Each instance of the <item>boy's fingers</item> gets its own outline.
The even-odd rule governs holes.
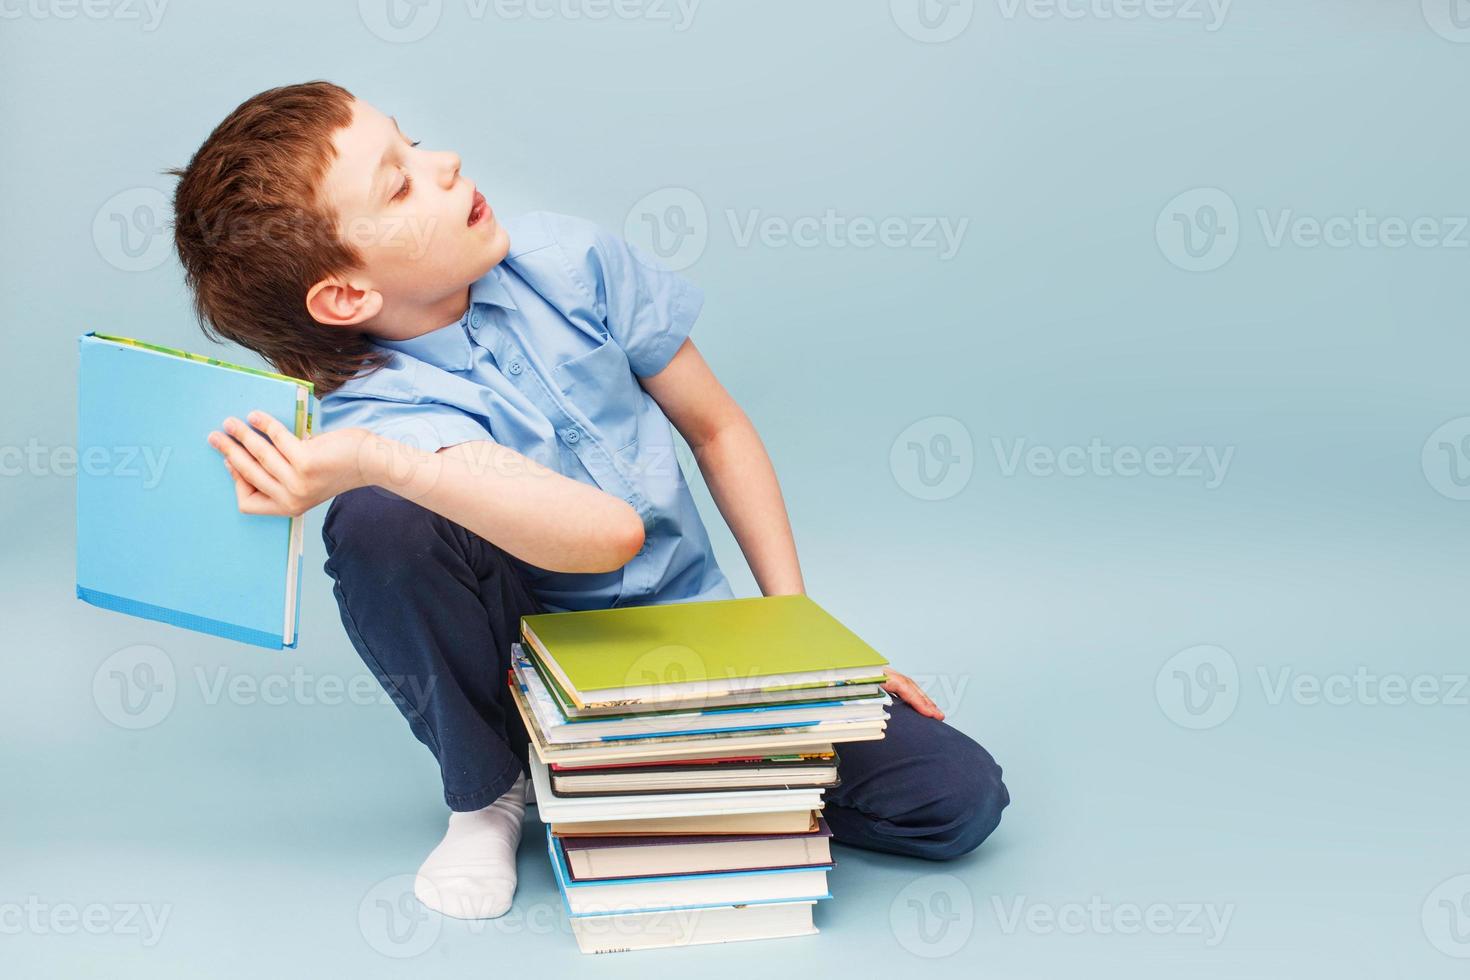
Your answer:
[[[226,419],[223,425],[227,433],[244,446],[260,465],[279,482],[284,484],[290,479],[293,472],[292,466],[275,446],[263,436],[248,425],[233,417]]]
[[[238,509],[242,513],[261,515],[272,515],[279,516],[284,514],[284,509],[266,494],[254,488],[242,478],[235,476]]]
[[[247,449],[225,434],[211,434],[211,443],[225,458],[232,466],[236,475],[244,479],[255,488],[273,498],[284,498],[285,494],[277,481],[266,472]]]
[[[939,711],[937,705],[917,683],[910,680],[909,684],[915,695],[923,713],[937,718],[942,717],[942,712]]]
[[[943,714],[938,708],[936,703],[910,678],[895,671],[889,671],[890,692],[894,693],[922,714],[939,719],[943,719]]]
[[[266,433],[270,440],[293,465],[298,464],[298,453],[301,441],[281,422],[273,416],[259,410],[254,410],[248,414],[247,421]]]
[[[262,494],[236,473],[227,461],[226,465],[230,472],[234,481],[237,500],[237,507],[241,513],[257,513],[263,500],[268,502],[269,498]]]

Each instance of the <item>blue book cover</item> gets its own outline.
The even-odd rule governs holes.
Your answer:
[[[95,606],[272,649],[295,648],[299,623],[303,519],[240,513],[232,479],[207,437],[228,415],[243,419],[253,408],[269,413],[302,438],[309,437],[314,401],[311,383],[135,340],[89,332],[80,337],[78,436],[76,596]]]

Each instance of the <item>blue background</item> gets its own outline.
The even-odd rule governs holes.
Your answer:
[[[1236,0],[1224,18],[1103,17],[1116,3],[1073,0],[1074,19],[1001,0],[930,6],[930,31],[907,2],[704,2],[681,31],[673,6],[634,6],[637,18],[573,16],[585,7],[429,3],[395,35],[379,3],[168,3],[154,24],[143,6],[70,8],[37,0],[5,7],[0,319],[12,364],[1,417],[5,678],[0,703],[0,952],[17,976],[475,975],[584,969],[621,977],[658,969],[717,977],[895,973],[947,976],[1461,976],[1470,948],[1464,613],[1466,354],[1467,131],[1463,109],[1470,48],[1446,1]],[[782,479],[810,593],[912,675],[1005,766],[1014,802],[992,840],[962,861],[936,866],[841,848],[817,938],[582,959],[569,936],[534,825],[523,844],[516,910],[504,920],[470,923],[416,914],[404,880],[439,838],[446,816],[432,759],[369,680],[343,632],[322,566],[319,507],[308,523],[301,650],[279,656],[86,607],[72,596],[76,335],[93,328],[258,364],[201,337],[162,225],[169,178],[229,109],[262,88],[317,77],[333,79],[392,114],[426,146],[456,149],[499,213],[557,209],[622,229],[685,229],[687,271],[709,294],[693,338],[760,429]],[[1208,447],[1233,454],[1218,487],[1188,472],[1127,477],[1090,464],[1074,477],[1006,460],[1018,441],[1059,451],[1094,441],[1109,447]],[[1271,238],[1276,222],[1359,213],[1433,222],[1435,240],[1396,248],[1355,232],[1343,247]],[[899,222],[907,244],[860,246],[850,234],[812,247],[740,239],[753,214],[785,226],[826,213]],[[699,499],[737,595],[756,589],[702,485]],[[968,223],[954,256],[910,240],[928,217]],[[1383,677],[1421,683],[1422,703],[1383,704]],[[126,906],[168,913],[160,936],[139,935]],[[1301,676],[1344,694],[1333,702],[1279,684]],[[66,917],[100,904],[96,936]],[[1221,937],[1192,906],[1230,915]]]

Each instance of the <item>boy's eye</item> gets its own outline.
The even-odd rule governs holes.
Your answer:
[[[397,200],[405,196],[409,193],[411,185],[411,178],[406,172],[404,176],[404,181],[398,192],[394,194],[392,200]],[[417,147],[421,141],[414,140],[409,142],[411,147]]]

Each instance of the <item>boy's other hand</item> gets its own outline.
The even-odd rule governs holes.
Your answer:
[[[348,490],[365,485],[360,460],[364,443],[372,434],[363,428],[340,429],[299,440],[280,420],[258,410],[247,415],[248,425],[232,416],[223,422],[224,433],[212,431],[207,440],[220,453],[235,483],[238,507],[241,513],[298,517],[318,504]]]
[[[912,678],[889,668],[884,669],[888,679],[883,686],[884,690],[904,701],[921,714],[942,721],[945,715]]]

